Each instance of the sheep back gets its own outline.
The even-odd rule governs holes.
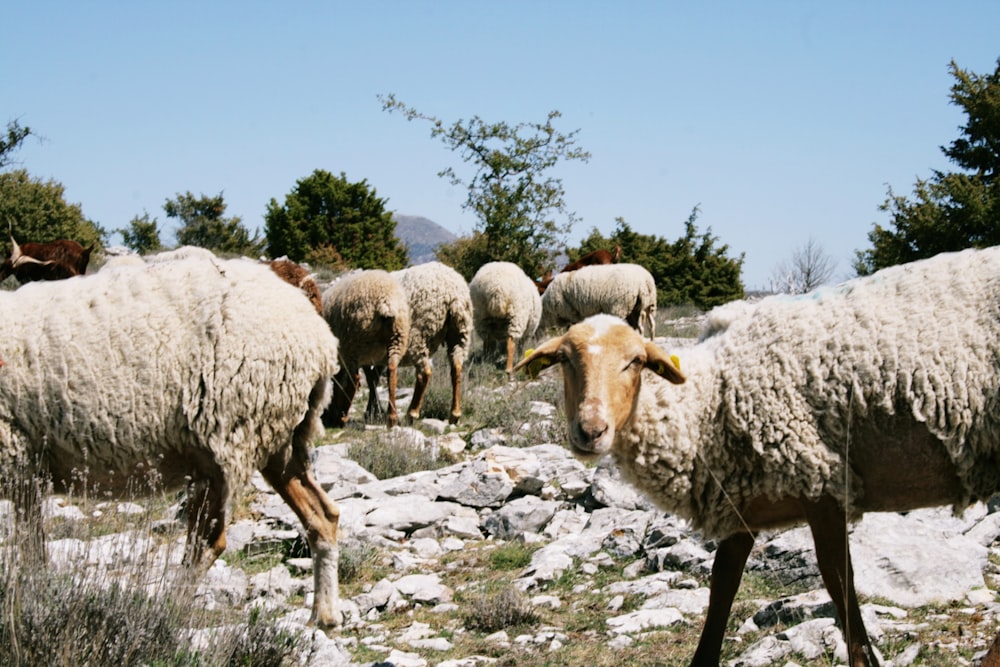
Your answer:
[[[477,271],[469,285],[473,306],[474,324],[476,332],[484,341],[495,342],[504,340],[508,337],[519,340],[533,336],[538,326],[542,311],[541,298],[534,283],[519,266],[510,262],[491,262],[484,265]]]
[[[351,273],[335,281],[323,292],[323,314],[333,332],[341,342],[339,350],[342,362],[351,372],[364,365],[383,365],[393,356],[398,365],[407,348],[411,321],[409,304],[403,288],[386,270],[363,270]]]
[[[469,342],[473,328],[473,308],[468,284],[458,272],[440,262],[428,262],[391,273],[393,277],[399,282],[408,298],[411,323],[407,350],[402,362],[406,365],[414,365],[429,359],[442,344],[447,342],[450,355],[463,363],[468,356]]]
[[[682,387],[673,387],[655,377],[645,379],[634,418],[616,454],[624,473],[666,509],[688,517],[709,536],[731,534],[741,527],[732,506],[741,507],[754,498],[817,497],[825,494],[841,500],[853,515],[872,509],[855,462],[899,452],[891,464],[896,484],[925,483],[927,459],[905,450],[917,446],[902,434],[926,430],[943,449],[942,466],[952,465],[959,488],[948,501],[959,511],[975,499],[986,499],[1000,488],[1000,248],[947,253],[799,296],[772,296],[753,304],[742,302],[715,309],[700,344],[678,353],[689,381]],[[937,502],[917,497],[918,506]]]
[[[28,461],[41,463],[59,482],[85,470],[106,491],[126,482],[137,465],[150,464],[166,487],[183,484],[195,461],[211,461],[224,471],[227,494],[241,487],[266,458],[289,446],[303,419],[310,417],[309,429],[319,429],[318,414],[329,399],[328,379],[336,370],[337,342],[322,319],[297,292],[265,267],[239,261],[182,260],[154,265],[123,266],[70,281],[26,285],[16,292],[0,294],[0,356],[5,364],[0,371],[0,469]]]
[[[622,263],[585,266],[574,271],[558,273],[547,288],[542,298],[542,314],[540,326],[543,330],[551,328],[566,328],[592,315],[603,313],[620,317],[640,331],[645,330],[648,336],[652,338],[657,296],[655,281],[649,271],[640,265]]]

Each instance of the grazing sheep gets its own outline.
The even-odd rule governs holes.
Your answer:
[[[215,260],[219,259],[212,251],[206,248],[199,246],[184,245],[171,250],[167,250],[156,253],[143,256],[143,260],[148,263],[155,263],[173,261],[185,259],[192,259]]]
[[[188,487],[188,534],[185,561],[197,571],[207,568],[224,549],[228,505],[246,485],[257,469],[301,519],[314,558],[315,588],[313,620],[321,626],[339,625],[336,541],[339,511],[312,476],[308,448],[320,428],[319,415],[329,399],[329,377],[336,372],[337,343],[323,319],[293,289],[264,267],[242,261],[179,261],[117,268],[72,280],[29,284],[16,291],[0,293],[0,475],[8,481],[38,474],[49,480],[56,492],[129,494]],[[19,541],[43,556],[40,498],[9,489],[22,508],[17,514],[34,539]]]
[[[429,262],[392,273],[408,296],[411,318],[408,347],[401,363],[416,367],[416,379],[414,393],[406,415],[410,421],[419,418],[423,402],[432,372],[432,356],[442,344],[446,344],[451,376],[452,398],[449,423],[456,424],[461,415],[461,377],[464,363],[467,357],[473,328],[473,310],[469,286],[457,271],[439,262]]]
[[[369,388],[366,416],[371,418],[380,411],[376,391],[379,377],[374,367],[386,366],[388,376],[388,407],[386,422],[390,428],[398,424],[396,397],[398,367],[407,348],[411,320],[409,304],[402,286],[385,270],[364,270],[354,272],[335,281],[323,294],[323,314],[333,332],[339,340],[340,371],[334,379],[333,398],[323,418],[324,425],[340,427],[344,426],[360,381],[360,369],[364,369]]]
[[[0,282],[12,274],[22,284],[34,281],[59,280],[85,274],[94,245],[84,247],[76,241],[64,239],[43,243],[28,242],[20,246],[11,235],[12,249],[10,255],[0,265]]]
[[[477,271],[469,285],[472,300],[475,331],[483,341],[485,350],[492,351],[501,345],[505,345],[506,359],[505,369],[509,374],[512,370],[517,348],[524,340],[533,336],[538,326],[542,310],[541,299],[533,281],[515,264],[508,262],[491,262],[484,265]]]
[[[858,610],[847,540],[847,522],[869,511],[901,511],[950,503],[958,512],[974,501],[991,497],[1000,487],[1000,248],[944,254],[796,297],[769,297],[752,306],[742,302],[715,309],[701,341],[680,357],[684,375],[665,353],[610,316],[593,317],[542,345],[517,366],[533,371],[559,361],[563,370],[570,447],[582,457],[611,453],[625,476],[665,510],[687,518],[708,537],[721,538],[713,567],[710,604],[693,665],[717,665],[730,608],[757,531],[806,521],[812,530],[820,573],[835,604],[853,667],[878,664]]]
[[[577,270],[558,274],[549,285],[542,297],[542,316],[539,328],[544,331],[553,328],[563,329],[592,315],[602,313],[614,315],[626,320],[630,325],[651,339],[654,337],[657,293],[654,278],[645,268],[635,264],[588,265]]]
[[[620,245],[616,245],[612,252],[605,249],[600,249],[592,251],[565,265],[559,272],[564,273],[577,270],[586,266],[611,264],[616,263],[620,260],[622,249]],[[540,294],[544,294],[544,292],[553,279],[553,273],[550,269],[543,277],[535,281]]]

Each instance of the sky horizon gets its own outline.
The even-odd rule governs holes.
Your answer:
[[[163,202],[185,192],[224,197],[227,216],[238,216],[251,232],[261,230],[269,199],[282,202],[298,181],[319,168],[370,184],[394,213],[426,217],[458,235],[471,233],[477,220],[461,208],[466,193],[436,175],[444,168],[465,166],[422,123],[383,111],[378,96],[392,94],[406,104],[448,123],[477,116],[489,122],[542,123],[550,110],[562,112],[555,125],[593,155],[587,163],[564,163],[551,173],[563,180],[568,208],[580,218],[568,241],[572,248],[594,228],[609,236],[620,216],[637,232],[676,240],[696,206],[698,232],[711,232],[731,257],[745,256],[742,279],[747,290],[764,289],[795,250],[812,240],[836,263],[833,281],[851,278],[855,252],[870,247],[867,236],[874,224],[889,225],[888,215],[878,210],[889,190],[909,196],[917,179],[954,168],[940,151],[959,136],[965,117],[950,101],[950,62],[980,75],[994,72],[999,54],[1000,2],[800,3],[544,2],[471,3],[415,1],[264,3],[77,3],[42,0],[4,8],[9,27],[0,50],[6,68],[0,86],[4,122],[16,120],[45,140],[29,139],[13,157],[32,177],[58,181],[87,217],[109,230],[126,227],[131,218],[148,212],[171,239],[176,223],[163,212]]]

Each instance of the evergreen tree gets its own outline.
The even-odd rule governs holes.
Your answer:
[[[879,208],[890,214],[890,229],[877,224],[868,235],[872,248],[858,252],[854,267],[861,276],[885,267],[928,257],[941,252],[1000,244],[1000,112],[1000,58],[994,73],[979,75],[960,69],[953,60],[948,67],[955,80],[950,93],[951,102],[962,108],[967,117],[961,136],[941,151],[964,172],[934,171],[931,178],[916,180],[912,200],[897,194],[889,187],[887,198]]]
[[[135,216],[130,222],[128,228],[115,230],[122,234],[124,245],[139,254],[144,255],[160,251],[163,247],[159,233],[158,224],[155,218],[151,220],[148,212],[144,212],[142,216]]]
[[[254,256],[260,254],[263,244],[256,234],[252,239],[239,217],[224,218],[226,206],[222,193],[214,197],[201,196],[197,198],[189,191],[165,202],[164,210],[169,218],[179,218],[181,225],[176,234],[179,245],[197,246],[224,254]]]
[[[340,263],[353,268],[396,270],[405,267],[408,262],[407,249],[395,235],[396,224],[386,207],[386,200],[378,197],[375,189],[369,186],[366,180],[350,183],[343,172],[338,178],[324,170],[317,169],[309,176],[299,180],[282,205],[272,198],[265,214],[265,233],[268,250],[272,257],[285,256],[292,260],[331,265]]]
[[[44,181],[30,177],[27,171],[20,169],[0,174],[0,223],[3,227],[2,236],[13,235],[18,242],[46,242],[62,239],[74,240],[85,246],[99,244],[106,235],[106,231],[84,216],[80,205],[67,203],[64,196],[65,187],[54,180]]]
[[[622,218],[617,218],[616,228],[609,237],[605,237],[595,228],[577,250],[569,253],[570,260],[600,248],[611,250],[618,244],[622,249],[621,261],[641,265],[649,271],[656,281],[659,305],[693,305],[703,310],[744,297],[744,288],[740,278],[744,256],[733,258],[727,257],[728,245],[715,246],[718,240],[710,231],[699,233],[696,226],[698,211],[696,206],[685,223],[685,234],[672,243],[661,237],[636,233]]]

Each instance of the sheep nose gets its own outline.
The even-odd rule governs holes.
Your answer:
[[[578,435],[577,441],[583,449],[591,450],[607,431],[608,427],[607,422],[601,419],[591,419],[586,421],[581,420],[576,423],[576,428]]]

